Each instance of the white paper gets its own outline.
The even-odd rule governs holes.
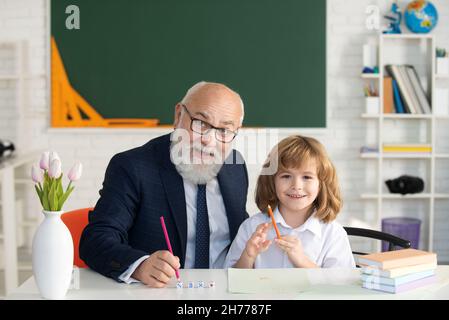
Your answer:
[[[306,269],[285,268],[279,269],[248,269],[228,268],[228,290],[232,293],[283,293],[302,292],[308,289],[311,285]]]

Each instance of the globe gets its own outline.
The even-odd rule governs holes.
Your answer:
[[[438,14],[436,9],[433,4],[428,1],[422,0],[415,0],[408,4],[405,10],[404,17],[407,28],[411,31],[415,33],[428,33],[434,28],[437,23],[438,19]]]

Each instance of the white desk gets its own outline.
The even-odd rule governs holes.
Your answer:
[[[149,288],[139,283],[129,285],[122,283],[118,283],[89,269],[80,269],[80,278],[79,289],[70,289],[65,298],[69,300],[85,299],[112,300],[126,300],[130,299],[137,300],[146,300],[150,299],[159,300],[242,300],[246,299],[257,300],[266,300],[319,299],[367,299],[371,300],[380,299],[449,299],[449,266],[439,266],[437,270],[437,283],[400,294],[390,294],[361,288],[359,270],[353,269],[297,269],[297,273],[306,273],[313,284],[306,292],[275,294],[264,293],[252,294],[232,294],[227,291],[227,271],[223,269],[207,270],[180,270],[181,278],[184,282],[202,280],[207,281],[212,280],[216,282],[216,288],[192,289],[178,289],[174,287],[159,289]],[[31,277],[18,288],[5,298],[9,300],[41,299],[33,277]]]
[[[15,169],[27,164],[39,161],[41,151],[35,151],[25,154],[17,154],[5,159],[0,162],[0,181],[1,191],[0,198],[2,206],[3,237],[4,249],[4,254],[5,276],[5,289],[6,295],[18,286],[18,272],[16,222],[15,195]],[[32,183],[30,179],[30,185]]]

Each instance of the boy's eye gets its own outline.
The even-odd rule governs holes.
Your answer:
[[[291,176],[289,175],[281,175],[281,178],[288,178]]]
[[[313,179],[313,177],[309,176],[304,176],[305,179]]]

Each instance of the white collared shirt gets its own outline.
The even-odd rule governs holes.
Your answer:
[[[229,245],[231,244],[228,220],[223,200],[217,178],[215,178],[206,184],[206,198],[209,218],[210,238],[210,244],[209,265],[211,269],[218,269],[223,268]],[[195,256],[196,225],[197,211],[196,207],[198,186],[184,179],[184,186],[186,201],[187,223],[187,242],[184,269],[194,268]]]
[[[209,264],[211,269],[218,268],[223,268],[228,248],[231,242],[230,237],[229,226],[226,211],[220,189],[217,179],[215,178],[206,184],[206,198],[208,210],[210,234],[210,247]],[[195,257],[196,213],[196,209],[197,185],[187,180],[183,179],[185,193],[187,220],[187,241],[184,268],[194,268]],[[149,255],[146,255],[137,260],[123,273],[118,278],[127,283],[139,282],[131,276],[137,268]]]
[[[347,234],[341,225],[335,221],[328,223],[321,222],[313,213],[300,227],[294,228],[290,227],[285,221],[277,207],[274,211],[275,221],[281,235],[294,235],[301,241],[304,252],[308,258],[320,267],[324,268],[339,267],[350,267],[355,268],[355,263]],[[255,231],[258,225],[265,223],[271,223],[270,217],[264,213],[258,213],[245,220],[240,227],[237,235],[232,244],[227,256],[225,264],[225,268],[233,267],[240,258],[246,246],[247,242]],[[284,251],[283,251],[273,242],[267,250],[258,255],[255,262],[254,268],[293,268],[293,265]],[[273,239],[277,236],[273,227],[269,229],[267,239]]]

